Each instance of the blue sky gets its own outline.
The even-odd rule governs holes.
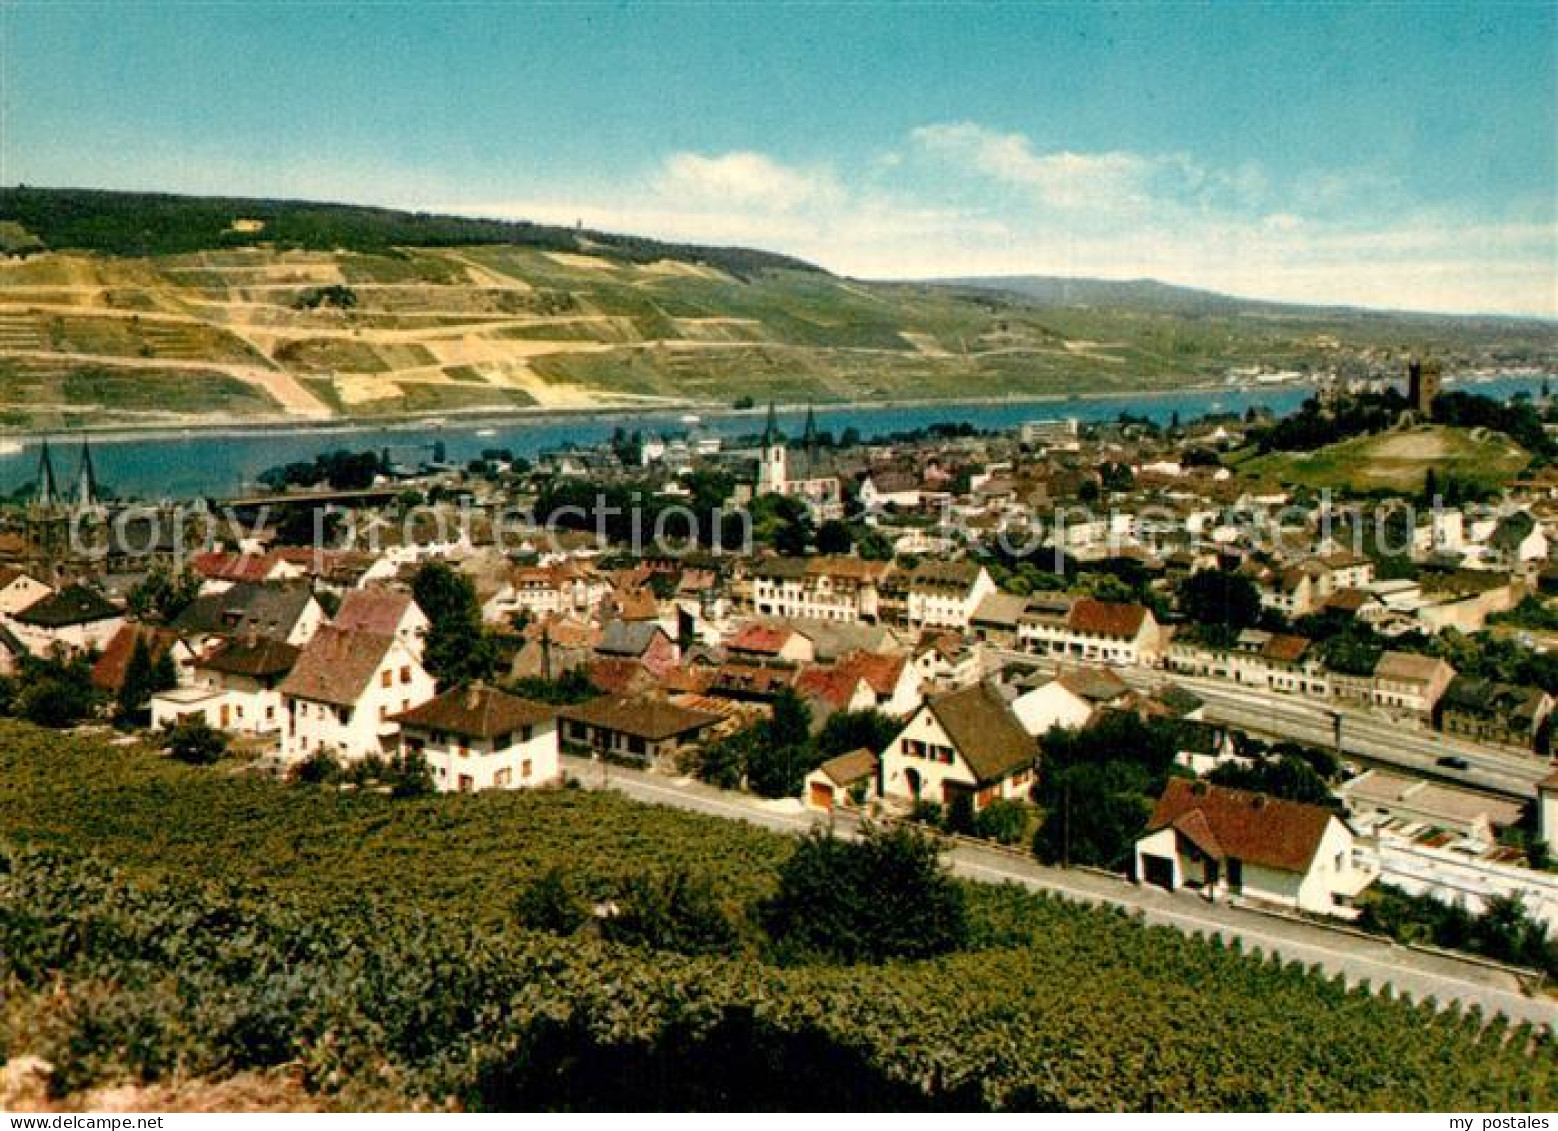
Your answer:
[[[1023,273],[1141,276],[1279,298],[1421,308],[1558,315],[1558,7],[1551,4],[899,5],[116,3],[0,1],[0,181],[326,198],[587,224],[673,238],[756,244],[805,256],[843,273],[872,277]]]

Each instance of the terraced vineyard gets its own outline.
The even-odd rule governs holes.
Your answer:
[[[691,248],[566,229],[294,203],[0,189],[0,222],[45,249],[0,264],[0,402],[40,426],[70,423],[88,403],[98,419],[371,416],[489,407],[726,406],[742,396],[816,402],[1124,390],[1220,379],[1231,365],[1329,366],[1352,348],[1487,352],[1509,359],[1551,355],[1551,329],[1522,323],[1329,313],[1226,301],[1203,309],[1131,308],[1128,298],[1054,300],[991,289],[851,281],[783,257],[743,249]],[[148,385],[144,395],[18,397],[5,379],[42,363],[125,371]],[[171,403],[164,395],[172,375],[188,387]],[[253,390],[246,401],[213,374]],[[341,302],[317,301],[331,287]]]
[[[975,889],[976,946],[940,959],[880,966],[770,966],[751,937],[729,956],[696,959],[604,942],[585,933],[563,938],[517,929],[511,895],[525,881],[556,865],[592,895],[610,895],[632,876],[682,867],[708,878],[735,913],[770,890],[791,842],[744,826],[576,791],[407,801],[270,784],[224,765],[195,770],[143,752],[1,722],[0,735],[0,1023],[0,1058],[30,1052],[49,1059],[62,1093],[120,1079],[214,1078],[287,1064],[330,1103],[354,1108],[418,1102],[483,1108],[754,1107],[1113,1109],[1550,1109],[1558,1097],[1558,1062],[1550,1033],[1392,999],[1123,917],[1003,888]]]

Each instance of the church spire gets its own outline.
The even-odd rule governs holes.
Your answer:
[[[805,421],[803,437],[803,446],[809,454],[815,454],[818,443],[817,431],[814,407],[809,405]]]
[[[96,509],[99,504],[98,487],[88,442],[83,438],[75,494],[75,504],[78,509],[83,511]]]
[[[762,444],[765,449],[778,442],[778,432],[775,405],[771,400],[768,409],[766,424],[762,438]]]
[[[41,444],[37,478],[34,497],[34,506],[41,510],[53,509],[59,501],[59,494],[51,459],[48,442],[45,438]]]

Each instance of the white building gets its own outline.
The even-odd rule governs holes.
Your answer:
[[[1162,653],[1162,632],[1151,611],[1144,606],[1081,598],[1073,601],[1063,599],[1034,601],[1019,621],[1017,638],[1024,650],[1074,661],[1132,666],[1157,664]]]
[[[982,682],[931,698],[915,712],[881,755],[882,795],[909,804],[922,800],[948,805],[961,793],[969,795],[976,812],[997,799],[1025,800],[1033,783],[1037,745],[996,687]]]
[[[920,563],[907,577],[906,614],[909,625],[914,628],[952,628],[967,631],[974,612],[986,596],[998,590],[986,568],[974,562],[926,560]]]
[[[1353,901],[1378,875],[1355,848],[1353,830],[1331,810],[1181,778],[1170,780],[1134,850],[1135,875],[1138,881],[1174,890],[1190,886],[1212,899],[1230,897],[1345,918],[1356,917]]]
[[[437,789],[444,792],[533,787],[557,782],[561,776],[555,708],[479,685],[450,690],[396,717],[401,727],[401,750],[406,753],[418,752],[426,758]]]
[[[839,556],[820,556],[804,559],[779,557],[762,563],[753,571],[752,588],[754,609],[761,615],[849,622],[875,623],[880,615],[880,588],[891,568],[890,563]]]
[[[156,728],[193,713],[201,714],[210,726],[229,732],[263,735],[282,732],[285,713],[279,686],[297,662],[301,650],[278,640],[253,636],[224,642],[192,663],[192,686],[154,696],[151,702],[152,724]]]
[[[287,719],[281,752],[288,759],[302,759],[321,749],[332,750],[349,760],[392,751],[398,747],[399,726],[394,717],[428,700],[435,693],[434,681],[408,647],[394,636],[345,632],[328,626],[318,632],[301,653],[294,668],[279,687]]]

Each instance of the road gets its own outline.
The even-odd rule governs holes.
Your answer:
[[[1558,1007],[1550,999],[1527,997],[1510,974],[1477,963],[1410,950],[1382,940],[1240,908],[1209,903],[1189,892],[1170,893],[1094,872],[1051,868],[1002,850],[959,843],[948,851],[953,872],[976,882],[1009,882],[1089,903],[1111,905],[1141,913],[1146,922],[1171,927],[1190,934],[1219,935],[1228,942],[1238,938],[1245,950],[1279,954],[1283,959],[1316,966],[1353,984],[1366,980],[1376,987],[1387,985],[1418,1000],[1428,998],[1480,1005],[1488,1015],[1499,1010],[1514,1019],[1558,1026]],[[713,788],[698,782],[611,766],[565,755],[564,770],[589,788],[613,788],[637,800],[749,823],[781,833],[800,834],[830,820],[827,816],[803,809],[797,801],[768,801]],[[858,832],[853,818],[835,817],[832,824],[841,835],[854,836]]]
[[[1132,688],[1151,691],[1166,682],[1174,682],[1205,699],[1207,719],[1262,734],[1332,748],[1335,737],[1335,718],[1342,717],[1342,753],[1431,777],[1524,800],[1536,798],[1536,785],[1553,770],[1548,759],[1439,734],[1411,721],[1394,719],[1359,709],[1334,706],[1330,701],[1279,694],[1219,679],[1189,676],[1141,667],[1111,668]],[[1056,671],[1054,660],[1004,649],[996,654],[1004,661]],[[1438,765],[1438,759],[1451,755],[1464,758],[1469,766],[1464,771]]]

